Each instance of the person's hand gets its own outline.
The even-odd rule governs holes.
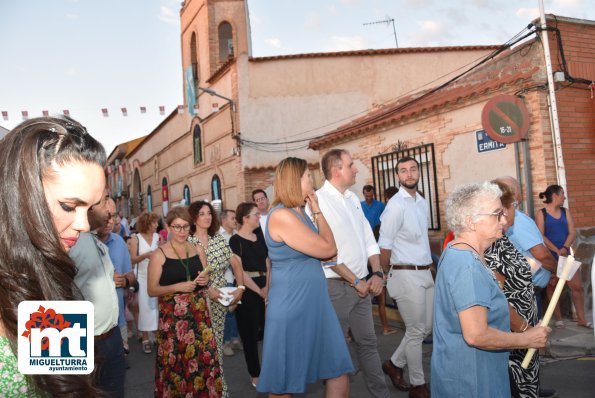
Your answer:
[[[208,294],[210,299],[213,300],[218,300],[220,297],[221,299],[221,293],[218,289],[211,287],[208,290]]]
[[[557,254],[562,257],[565,257],[569,255],[568,251],[565,247],[561,247],[563,248],[558,249]]]
[[[126,287],[126,277],[122,274],[115,272],[113,278],[115,285],[116,288],[122,288]]]
[[[194,281],[196,283],[200,286],[205,286],[207,285],[209,280],[209,276],[207,272],[201,272]]]
[[[230,305],[233,305],[240,301],[242,297],[244,290],[239,288],[236,289],[230,293],[233,298],[232,303],[231,301]]]
[[[382,293],[382,292],[384,285],[384,279],[379,277],[378,275],[373,275],[367,282],[368,289],[371,294],[375,297]]]
[[[306,203],[308,204],[312,212],[315,213],[320,212],[320,209],[317,196],[315,192],[313,191],[309,193],[308,193],[305,198]]]
[[[526,345],[525,343],[526,348],[533,348],[538,349],[543,347],[547,344],[548,337],[551,332],[552,328],[545,326],[537,326],[530,328],[522,333],[527,340]]]
[[[369,288],[367,283],[364,280],[360,280],[354,287],[359,297],[363,298],[367,296],[369,292]]]
[[[262,296],[263,294],[263,299],[265,299],[265,302],[268,297],[268,286],[263,286],[265,287],[261,288]]]
[[[179,292],[186,293],[190,293],[194,291],[196,287],[196,282],[192,281],[187,281],[185,282],[181,282],[176,285],[176,290]]]

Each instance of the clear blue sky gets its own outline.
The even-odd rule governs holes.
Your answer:
[[[0,0],[0,111],[9,111],[9,121],[0,118],[0,125],[10,129],[21,121],[21,110],[28,110],[30,117],[40,116],[43,109],[58,114],[65,108],[111,151],[116,144],[150,133],[163,119],[158,110],[159,105],[166,106],[166,115],[183,102],[180,44],[179,0]],[[486,44],[501,44],[511,38],[537,16],[538,1],[482,0],[248,0],[251,21],[253,56],[395,47],[392,25],[382,24],[363,26],[364,23],[394,18],[399,47]],[[592,0],[545,0],[545,11],[568,17],[595,20],[595,6]],[[101,111],[104,107],[109,109],[109,118],[103,117]],[[128,117],[122,117],[121,107],[128,107]],[[139,106],[147,106],[147,114],[140,114]]]

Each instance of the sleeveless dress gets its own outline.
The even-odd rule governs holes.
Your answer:
[[[548,213],[544,207],[542,210],[544,217],[544,235],[559,249],[563,247],[569,233],[568,222],[565,209],[564,207],[561,207],[561,216],[557,219]],[[550,250],[556,260],[559,258],[558,254]]]
[[[145,259],[137,264],[138,270],[137,278],[139,283],[138,299],[139,309],[138,331],[153,331],[157,330],[158,310],[156,297],[149,297],[147,290],[147,272],[149,261],[149,259]],[[154,233],[150,244],[145,241],[141,234],[137,234],[137,238],[139,243],[138,250],[138,254],[141,255],[157,249],[159,240],[159,235]]]
[[[272,263],[272,273],[266,315],[261,372],[257,388],[258,392],[269,392],[277,394],[290,393],[305,393],[307,383],[312,383],[320,379],[334,378],[353,371],[351,359],[337,316],[328,295],[327,284],[321,265],[320,260],[306,255],[293,249],[284,243],[275,241],[270,237],[267,224],[265,238]],[[317,231],[310,219],[302,214],[292,210],[312,231]],[[269,212],[269,216],[282,206],[278,205]]]
[[[159,327],[156,334],[157,340],[157,352],[155,366],[155,397],[221,397],[223,392],[223,379],[216,341],[206,300],[206,289],[201,288],[191,293],[178,293],[159,297]],[[166,286],[186,281],[186,272],[179,259],[165,258],[159,285]],[[194,279],[203,268],[199,256],[189,257],[188,262],[191,278]]]

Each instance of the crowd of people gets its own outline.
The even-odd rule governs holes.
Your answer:
[[[307,384],[324,379],[327,397],[347,397],[355,358],[371,397],[391,396],[385,375],[396,389],[407,391],[410,397],[541,397],[549,393],[540,387],[538,354],[525,369],[520,365],[528,348],[544,348],[551,329],[538,323],[543,298],[552,295],[558,256],[567,256],[575,238],[573,218],[564,206],[564,188],[554,184],[541,193],[545,205],[532,219],[520,210],[521,194],[519,183],[510,177],[461,186],[447,197],[445,216],[451,235],[437,264],[432,257],[428,233],[429,206],[419,189],[420,165],[414,157],[400,157],[394,168],[399,185],[385,190],[386,204],[375,199],[375,187],[365,185],[362,202],[352,190],[358,171],[349,152],[336,148],[325,153],[320,162],[326,182],[315,192],[310,167],[304,159],[288,157],[276,165],[272,203],[263,189],[253,191],[252,200],[218,213],[207,200],[172,208],[162,222],[156,213],[145,212],[130,224],[108,195],[104,172],[106,157],[103,147],[73,119],[45,117],[25,121],[0,141],[1,194],[14,200],[0,202],[0,216],[6,221],[0,244],[0,345],[0,391],[18,397],[123,395],[130,338],[139,338],[145,353],[155,352],[155,397],[201,396],[229,397],[229,386],[222,367],[224,358],[242,349],[248,377],[256,390],[278,398],[306,392]],[[68,300],[85,299],[94,303],[95,369],[92,375],[21,375],[16,368],[17,304],[24,300]],[[381,361],[373,322],[372,299],[377,297],[384,335],[395,333],[383,313],[387,292],[397,305],[406,331],[389,360]],[[584,314],[584,299],[579,276],[569,282],[579,325],[592,329]],[[422,367],[422,343],[432,333],[431,387]],[[555,326],[563,327],[562,314],[557,309]]]

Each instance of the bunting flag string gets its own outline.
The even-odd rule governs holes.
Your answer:
[[[8,121],[12,118],[14,119],[16,116],[14,114],[10,114],[7,110],[0,111],[3,121]],[[23,121],[33,117],[33,113],[28,110],[21,110],[21,117]],[[122,117],[128,117],[130,108],[126,107],[120,107],[119,110],[121,113]],[[151,110],[146,106],[139,106],[138,109],[140,114],[147,114]],[[108,108],[101,108],[100,111],[103,117],[110,117],[110,113]],[[160,115],[165,115],[166,107],[161,104],[158,109]],[[71,116],[71,109],[64,109],[59,112],[66,116]],[[178,113],[183,113],[186,107],[183,105],[178,105],[176,108]],[[50,116],[50,111],[46,109],[41,111],[41,115],[45,117]],[[193,112],[194,114],[198,113],[198,106],[195,104]]]
[[[188,109],[188,107],[184,105],[177,105],[175,108],[178,114],[183,114],[189,110],[192,115],[197,115],[199,112],[199,106],[197,103],[192,105],[192,109]],[[34,115],[27,110],[22,110],[20,115],[23,121],[28,119]],[[129,117],[129,107],[120,107],[119,110],[121,113],[122,117]],[[147,114],[151,110],[146,106],[141,106],[137,108],[140,114]],[[4,121],[10,120],[11,116],[7,110],[2,110],[1,114]],[[106,118],[110,117],[110,113],[108,108],[100,108],[101,115]],[[164,116],[167,108],[161,104],[158,109],[160,115]],[[211,112],[218,112],[220,109],[218,103],[213,103]],[[64,109],[60,112],[66,116],[71,116],[71,109]],[[46,109],[41,111],[41,115],[45,117],[50,116],[50,111]],[[12,115],[13,118],[16,117]]]

